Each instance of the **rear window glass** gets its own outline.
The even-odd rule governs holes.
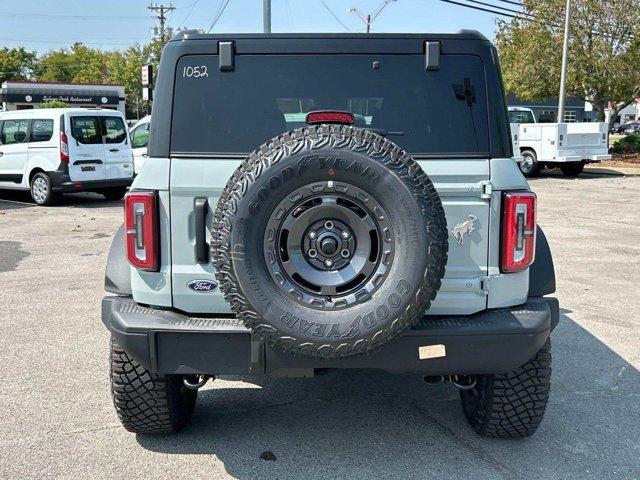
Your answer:
[[[468,55],[442,56],[440,71],[425,72],[424,55],[279,55],[275,56],[236,55],[234,72],[219,72],[217,56],[184,56],[177,65],[172,124],[171,150],[175,153],[248,153],[277,134],[303,126],[307,112],[318,110],[348,111],[354,114],[356,126],[390,132],[389,138],[410,152],[416,154],[468,155],[489,153],[486,92],[482,62],[478,57]]]
[[[102,144],[102,139],[100,121],[98,116],[83,116],[81,117],[71,117],[71,134],[74,139],[83,144]]]
[[[44,142],[48,141],[52,138],[53,134],[53,127],[54,123],[53,120],[43,119],[45,120],[34,119],[32,123],[30,138],[30,142]]]
[[[103,122],[103,129],[105,136],[105,142],[108,144],[118,144],[124,142],[126,138],[126,128],[122,118],[118,117],[101,117]]]
[[[528,111],[509,111],[509,119],[510,123],[535,123],[535,119],[532,112]]]
[[[22,143],[25,141],[29,122],[28,120],[4,120],[0,134],[0,142],[6,145]]]

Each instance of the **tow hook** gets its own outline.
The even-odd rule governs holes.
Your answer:
[[[213,378],[208,375],[195,375],[193,376],[185,376],[183,379],[184,386],[189,389],[197,391],[205,385],[209,379]],[[195,383],[190,381],[190,378],[194,378],[194,376],[197,380]]]
[[[435,376],[425,376],[424,379],[425,382],[430,384],[447,383],[451,383],[457,387],[461,390],[469,390],[473,389],[476,385],[476,380],[473,376],[465,375],[437,375]]]

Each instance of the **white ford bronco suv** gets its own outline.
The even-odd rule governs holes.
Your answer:
[[[558,300],[546,296],[555,292],[554,269],[548,245],[536,221],[536,199],[514,161],[506,106],[496,49],[479,33],[464,31],[454,34],[317,35],[208,35],[183,31],[166,45],[161,59],[150,130],[148,158],[126,198],[124,224],[115,237],[108,260],[102,320],[111,333],[111,386],[117,414],[126,429],[143,435],[180,431],[193,412],[199,386],[219,375],[312,376],[328,369],[380,369],[395,373],[420,375],[430,382],[450,381],[459,388],[463,412],[474,430],[487,437],[521,437],[531,435],[540,424],[549,395],[551,368],[549,335],[559,320]]]

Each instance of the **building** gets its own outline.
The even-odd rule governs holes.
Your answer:
[[[640,99],[637,100],[620,111],[615,119],[614,123],[619,125],[626,124],[640,120]],[[612,109],[608,107],[605,111],[607,123],[610,119],[612,114]]]
[[[118,110],[125,114],[125,89],[122,85],[78,84],[51,83],[20,81],[4,81],[0,89],[0,103],[4,110],[36,109],[43,102],[54,100],[58,100],[66,103],[73,107],[109,108]]]
[[[507,97],[507,102],[509,106],[528,108],[532,110],[538,123],[553,123],[557,122],[559,98],[555,98],[539,101],[523,101],[510,93]],[[592,110],[591,105],[575,97],[570,97],[566,99],[565,108],[564,122],[568,123],[597,121],[596,114]]]

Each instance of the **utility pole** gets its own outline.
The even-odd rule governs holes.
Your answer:
[[[559,103],[557,123],[563,123],[564,121],[566,94],[566,81],[568,66],[568,51],[570,31],[570,18],[571,0],[567,0],[566,5],[563,48],[562,63]]]
[[[264,33],[271,33],[271,0],[263,0],[263,29]]]
[[[158,30],[156,35],[161,41],[163,45],[165,44],[168,39],[167,37],[171,30],[166,28],[166,21],[167,19],[166,14],[170,12],[175,10],[175,6],[172,5],[166,6],[162,4],[152,4],[148,6],[148,9],[156,13],[156,16],[158,20]]]
[[[372,22],[376,19],[388,4],[398,0],[383,0],[376,10],[370,14],[365,15],[358,9],[354,7],[350,8],[346,11],[355,13],[363,22],[365,25],[365,29],[366,33],[370,33],[371,27]]]

